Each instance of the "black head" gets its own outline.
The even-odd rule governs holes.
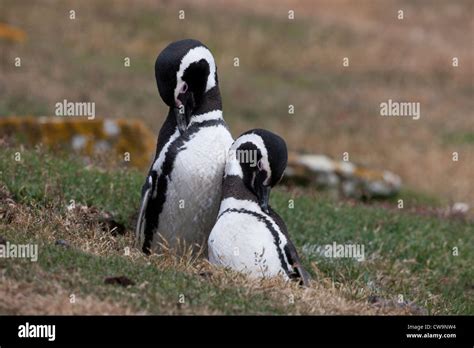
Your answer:
[[[254,129],[244,133],[235,141],[230,150],[229,162],[226,168],[226,175],[237,175],[241,177],[246,187],[256,195],[260,205],[264,211],[268,212],[268,203],[270,191],[281,179],[286,168],[288,157],[287,149],[285,141],[279,136],[269,131],[261,129]]]
[[[199,41],[191,39],[187,39],[174,42],[167,46],[158,56],[155,65],[155,73],[158,89],[161,97],[166,104],[175,111],[178,127],[183,134],[190,121],[190,118],[194,109],[200,106],[206,92],[218,85],[215,61],[209,49]]]

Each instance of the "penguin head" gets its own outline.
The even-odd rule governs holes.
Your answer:
[[[160,96],[167,105],[174,110],[179,130],[182,134],[189,123],[193,110],[201,104],[206,92],[217,86],[218,82],[215,61],[209,49],[199,41],[191,39],[186,39],[171,43],[158,55],[155,65],[155,75]]]
[[[288,154],[285,141],[279,136],[269,131],[261,129],[254,129],[244,133],[235,141],[230,150],[229,160],[226,167],[226,176],[231,175],[236,175],[240,177],[248,189],[256,195],[260,206],[266,212],[268,212],[268,203],[271,188],[275,186],[281,179],[287,164]]]

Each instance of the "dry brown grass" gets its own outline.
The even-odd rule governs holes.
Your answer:
[[[472,45],[474,28],[472,18],[473,4],[467,1],[443,2],[430,1],[405,3],[394,1],[379,2],[371,1],[280,1],[276,2],[262,1],[234,1],[231,6],[228,2],[211,0],[207,6],[231,9],[245,13],[255,13],[281,20],[286,18],[288,9],[295,9],[296,17],[314,23],[308,30],[315,31],[307,36],[317,37],[318,31],[326,27],[343,28],[351,33],[353,39],[344,44],[330,38],[322,45],[317,39],[308,39],[303,44],[305,49],[286,53],[290,57],[277,59],[280,71],[288,70],[288,76],[303,73],[313,76],[330,74],[337,78],[347,75],[351,88],[328,86],[329,99],[314,93],[301,93],[290,98],[296,104],[298,121],[280,120],[271,123],[271,127],[283,134],[294,149],[325,153],[340,159],[345,151],[349,152],[352,160],[372,166],[388,168],[401,175],[406,184],[421,191],[437,194],[451,200],[464,200],[474,205],[474,186],[470,177],[474,171],[473,144],[442,144],[444,134],[470,132],[474,131],[473,102],[473,54]],[[378,118],[378,104],[389,99],[422,102],[422,117],[420,121]],[[451,67],[451,60],[455,55],[464,63],[457,68]],[[405,21],[397,21],[396,16],[398,9],[405,10]],[[350,57],[350,68],[341,68],[342,57]],[[454,150],[464,157],[458,163],[451,160]],[[239,122],[237,128],[241,132],[250,126]],[[272,50],[269,55],[282,55],[280,50]],[[268,91],[254,91],[260,95]],[[332,110],[327,110],[327,102]]]
[[[118,303],[106,300],[101,300],[91,295],[83,297],[77,295],[74,300],[75,302],[71,303],[70,298],[71,292],[65,289],[51,276],[44,272],[39,271],[43,282],[38,282],[18,281],[5,277],[2,280],[2,287],[0,287],[0,314],[7,315],[123,315],[146,314],[130,307],[125,303]]]
[[[445,135],[471,133],[474,128],[472,88],[473,36],[472,1],[414,1],[402,3],[406,18],[402,23],[395,19],[401,2],[355,1],[199,1],[160,2],[148,0],[135,1],[133,6],[122,0],[97,2],[81,1],[7,1],[1,3],[0,20],[26,31],[28,38],[22,45],[1,41],[0,80],[0,114],[53,114],[55,102],[65,99],[95,101],[98,117],[138,117],[157,133],[165,116],[165,109],[157,94],[153,73],[154,60],[159,50],[172,40],[193,36],[208,44],[215,54],[218,64],[226,118],[235,136],[252,127],[266,127],[282,134],[292,149],[327,154],[339,159],[348,150],[352,161],[391,170],[402,176],[407,186],[455,201],[465,201],[474,207],[473,164],[473,144],[445,142]],[[204,278],[220,287],[244,286],[249,295],[259,291],[285,304],[288,292],[297,291],[296,313],[352,313],[354,307],[374,314],[377,308],[345,299],[351,290],[333,284],[321,274],[309,290],[293,289],[291,284],[278,284],[273,281],[254,282],[230,272],[214,269],[202,260],[182,260],[169,256],[145,258],[138,250],[131,249],[130,262],[151,262],[159,269],[174,269],[196,275],[209,271],[213,276]],[[95,255],[123,255],[124,248],[133,244],[132,236],[114,238],[95,225],[84,228],[83,222],[75,215],[61,215],[43,208],[16,207],[9,217],[19,233],[52,243],[59,238],[66,238],[73,247]],[[422,102],[420,121],[405,119],[385,119],[378,116],[378,104],[388,98]],[[296,10],[297,22],[304,30],[295,34],[286,22],[288,8]],[[180,8],[186,9],[187,22],[174,20]],[[287,118],[287,106],[290,102],[296,105],[296,116]],[[125,55],[132,57],[132,68],[128,70],[121,67]],[[16,56],[22,57],[23,67],[16,70],[11,63]],[[67,12],[73,8],[77,11],[77,21],[67,20]],[[231,60],[236,56],[241,57],[241,69],[234,69]],[[452,56],[460,56],[460,65],[457,69],[450,66]],[[341,60],[345,56],[350,57],[350,68],[342,69]],[[451,162],[452,151],[460,152],[460,162]]]
[[[239,286],[244,288],[249,295],[261,293],[275,302],[287,308],[289,314],[294,315],[399,315],[408,315],[417,313],[412,307],[397,307],[395,303],[388,303],[382,307],[371,305],[364,301],[356,301],[347,299],[348,290],[341,286],[336,287],[333,281],[319,273],[318,278],[311,281],[310,287],[304,288],[293,282],[287,282],[279,278],[265,279],[254,279],[232,271],[215,267],[203,259],[198,268],[200,273],[207,272],[210,274],[209,279],[216,287],[221,288],[234,287]],[[313,264],[313,271],[318,272],[316,265]]]
[[[328,75],[335,79],[347,76],[350,87],[327,85],[328,95],[301,91],[290,98],[297,108],[297,121],[280,119],[265,124],[283,134],[293,149],[325,153],[340,159],[345,151],[349,152],[352,160],[370,166],[388,168],[401,175],[406,184],[421,191],[438,194],[450,200],[465,200],[473,205],[474,189],[470,176],[474,171],[473,144],[443,144],[443,134],[468,132],[474,129],[472,88],[473,74],[473,38],[472,3],[464,1],[442,3],[433,1],[405,3],[394,1],[378,2],[370,1],[349,1],[278,1],[271,4],[267,1],[245,2],[208,1],[208,7],[216,6],[222,10],[229,9],[271,17],[277,20],[285,20],[289,8],[295,10],[296,18],[311,21],[309,38],[302,43],[304,50],[285,52],[286,60],[280,50],[275,50],[266,42],[271,61],[276,67],[274,73],[287,72],[288,77],[303,74],[311,76]],[[395,119],[387,120],[377,116],[379,102],[389,100],[420,101],[422,105],[422,119],[418,121]],[[316,39],[319,30],[333,27],[333,37],[322,43]],[[337,30],[342,28],[350,32],[353,39],[343,44],[336,40]],[[463,63],[457,69],[451,66],[452,56],[458,56]],[[451,160],[454,150],[464,156],[461,161],[455,163]],[[237,133],[249,128],[249,124],[237,121]],[[396,16],[398,9],[405,10],[405,21],[397,21]],[[342,69],[341,59],[350,56],[350,68]],[[275,90],[257,91],[259,99],[265,98],[264,93],[275,95]],[[258,49],[258,42],[250,40],[247,46],[250,51]]]
[[[313,265],[313,269],[316,276],[309,288],[303,288],[294,283],[288,283],[279,278],[265,279],[252,279],[242,274],[213,266],[203,257],[197,257],[190,252],[179,256],[165,249],[158,255],[145,256],[141,251],[133,247],[133,238],[130,230],[123,236],[114,237],[100,225],[94,222],[98,210],[79,206],[63,215],[51,210],[35,208],[16,203],[10,198],[7,189],[1,188],[0,213],[4,219],[0,225],[17,231],[19,237],[47,244],[54,244],[57,239],[65,240],[67,248],[76,249],[95,256],[117,256],[137,265],[153,265],[157,271],[170,270],[184,273],[211,284],[216,291],[240,288],[245,297],[261,295],[269,299],[279,308],[284,308],[287,313],[297,315],[334,314],[350,314],[363,315],[385,314],[392,315],[417,313],[411,306],[400,307],[389,303],[382,306],[372,305],[364,301],[357,301],[348,299],[351,290],[345,288],[343,284],[336,285]],[[123,301],[98,299],[93,295],[65,289],[61,284],[80,284],[84,281],[80,273],[68,271],[50,274],[45,271],[39,266],[33,263],[35,279],[14,279],[4,275],[2,281],[3,286],[0,290],[0,311],[7,314],[137,314],[145,312],[127,304],[125,296]],[[221,314],[217,311],[204,306],[197,308],[184,304],[176,309],[176,304],[162,300],[160,309],[170,314]],[[69,302],[70,293],[76,293],[77,299],[75,305]],[[136,285],[143,290],[151,284],[145,282]],[[17,264],[13,267],[26,267],[22,264]],[[128,246],[129,254],[124,252]]]
[[[470,179],[474,171],[472,142],[449,142],[446,138],[471,134],[474,127],[472,88],[473,74],[473,3],[469,1],[356,1],[305,0],[301,1],[225,1],[219,0],[166,2],[143,0],[135,2],[133,7],[126,1],[101,2],[51,1],[39,2],[4,1],[0,19],[27,32],[28,40],[20,45],[0,41],[2,52],[0,87],[4,102],[0,107],[0,114],[52,114],[57,100],[94,100],[99,117],[135,117],[143,119],[156,133],[167,113],[157,94],[153,73],[153,63],[158,51],[172,40],[193,36],[209,44],[218,62],[226,116],[234,135],[253,127],[269,128],[282,134],[292,149],[327,154],[339,159],[347,150],[352,161],[397,172],[409,187],[456,201],[465,201],[474,206],[474,188]],[[421,120],[387,119],[379,116],[379,104],[388,99],[421,102]],[[16,56],[23,57],[23,67],[15,70],[11,63]],[[297,115],[287,118],[287,106],[290,102],[295,105]],[[296,21],[291,25],[287,20],[288,8],[296,11]],[[66,15],[71,8],[77,11],[77,21],[70,21]],[[132,68],[122,68],[124,56],[132,57]],[[176,20],[179,9],[186,9],[186,21]],[[454,69],[450,63],[453,56],[460,57],[460,66]],[[341,61],[344,56],[350,57],[350,68],[342,68]],[[237,70],[232,64],[235,55],[241,58],[241,67]],[[450,158],[455,150],[460,153],[460,161],[453,163]],[[406,12],[402,22],[395,18],[399,8]]]

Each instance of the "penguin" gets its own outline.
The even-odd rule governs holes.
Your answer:
[[[209,236],[208,243],[208,255],[210,263],[239,271],[254,277],[271,277],[280,275],[286,279],[297,279],[301,285],[308,286],[310,279],[309,274],[303,267],[295,247],[290,238],[284,221],[269,205],[269,199],[270,191],[281,179],[287,164],[288,155],[285,141],[279,136],[269,131],[261,129],[254,129],[243,134],[234,142],[229,151],[223,182],[221,203],[217,220]]]
[[[188,39],[171,43],[158,55],[155,65],[155,75],[159,93],[163,101],[170,109],[159,133],[155,155],[142,188],[141,202],[136,229],[136,243],[147,254],[158,251],[163,244],[177,251],[184,251],[183,246],[192,247],[194,251],[207,248],[207,238],[215,222],[218,213],[221,193],[222,179],[225,167],[226,154],[234,141],[223,118],[222,106],[215,60],[209,49],[198,40]]]

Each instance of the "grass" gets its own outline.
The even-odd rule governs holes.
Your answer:
[[[464,144],[474,144],[474,132],[458,132],[454,133],[450,133],[443,135],[442,140],[447,143]]]
[[[402,4],[407,18],[401,22],[395,18],[401,5],[394,1],[384,3],[367,0],[356,3],[344,1],[261,1],[257,4],[238,0],[226,2],[207,0],[198,3],[184,0],[171,3],[141,0],[131,8],[127,1],[79,2],[72,0],[39,4],[30,0],[20,1],[4,0],[0,20],[24,30],[28,37],[23,45],[0,40],[0,48],[5,54],[0,63],[2,74],[0,85],[8,86],[0,102],[0,115],[52,115],[56,102],[66,99],[71,101],[88,100],[95,102],[98,117],[138,117],[157,133],[167,111],[158,95],[154,78],[154,63],[157,53],[169,42],[187,37],[195,37],[210,46],[217,63],[226,121],[235,136],[251,128],[264,127],[283,135],[290,149],[325,154],[338,159],[346,150],[354,161],[378,168],[388,169],[400,175],[408,187],[456,202],[464,202],[472,206],[474,194],[470,178],[472,170],[472,135],[465,132],[472,127],[472,34],[471,25],[472,1],[413,1]],[[379,117],[379,104],[387,99],[421,102],[420,121]],[[451,159],[453,151],[461,153],[461,160],[453,166]],[[286,20],[289,6],[296,11],[295,21]],[[71,22],[66,15],[72,7],[77,13],[77,19]],[[15,68],[11,64],[17,56],[22,57],[22,68]],[[450,63],[453,54],[459,57],[460,65],[455,69]],[[131,57],[131,67],[123,67],[123,57]],[[342,67],[342,57],[350,57],[350,67]],[[178,20],[178,12],[183,8],[186,13],[186,20]],[[295,105],[295,115],[288,116],[288,104]],[[233,67],[233,57],[240,57],[240,67]]]
[[[107,300],[126,304],[137,312],[153,314],[217,313],[226,314],[247,314],[268,313],[283,314],[284,310],[259,293],[248,297],[242,289],[223,288],[217,293],[216,288],[204,280],[186,273],[167,269],[159,269],[154,265],[148,265],[143,262],[131,262],[126,257],[114,256],[105,257],[95,256],[80,251],[68,249],[49,244],[40,245],[41,255],[38,264],[30,268],[28,262],[17,264],[12,263],[6,267],[6,277],[11,277],[16,280],[28,279],[33,282],[45,281],[44,272],[48,274],[47,280],[53,278],[63,287],[67,288],[70,294],[74,294],[79,298],[86,294],[93,294],[100,300]],[[108,285],[104,284],[104,279],[111,276],[124,274],[138,285],[127,288]],[[183,294],[185,300],[182,307],[178,301]],[[7,238],[11,236],[7,231]]]
[[[413,213],[386,209],[376,205],[362,205],[349,202],[334,202],[327,198],[281,188],[272,193],[272,204],[286,222],[295,243],[314,279],[312,287],[305,290],[277,280],[253,281],[241,276],[212,267],[204,259],[188,257],[179,259],[171,255],[146,257],[133,247],[133,228],[143,174],[130,170],[110,168],[100,169],[92,164],[87,167],[78,159],[65,155],[54,155],[41,149],[21,151],[22,161],[14,161],[15,148],[5,148],[0,155],[0,182],[11,195],[11,201],[0,197],[0,234],[8,241],[19,243],[38,243],[40,256],[37,263],[20,260],[0,260],[4,276],[11,284],[27,284],[39,293],[47,293],[48,287],[58,288],[66,299],[71,293],[99,304],[75,311],[90,313],[100,312],[101,308],[112,313],[207,314],[336,314],[414,313],[414,308],[424,308],[431,314],[474,314],[473,287],[474,271],[471,266],[474,260],[468,248],[474,244],[474,225],[468,221],[417,215]],[[97,225],[85,224],[76,211],[65,209],[72,198],[79,204],[111,212],[114,218],[126,224],[126,235],[115,236]],[[350,259],[332,259],[313,254],[303,254],[303,246],[333,244],[358,243],[365,245],[365,261],[360,262]],[[407,306],[387,305],[382,310],[366,302],[373,295],[392,301],[402,296]],[[105,277],[122,275],[134,281],[135,285],[124,287],[103,284]],[[0,312],[19,313],[11,304],[0,302]],[[63,306],[54,311],[67,314],[70,304],[66,300]],[[71,247],[65,248],[54,243],[59,239],[65,240]],[[452,247],[459,247],[459,256],[453,256]],[[296,297],[295,304],[287,302],[290,295]],[[294,199],[294,209],[289,208],[288,199]],[[2,295],[8,298],[16,296],[12,292]],[[182,294],[185,300],[184,304],[178,303]],[[124,254],[128,246],[131,254]]]
[[[295,241],[300,245],[322,245],[336,243],[355,243],[364,245],[367,261],[361,262],[351,259],[331,259],[314,255],[307,258],[308,262],[315,261],[322,272],[327,275],[337,284],[342,284],[357,298],[357,292],[370,284],[381,296],[388,297],[398,294],[425,307],[432,313],[438,313],[440,308],[452,308],[446,313],[474,313],[474,299],[473,288],[474,270],[470,265],[474,259],[469,249],[474,244],[474,224],[463,221],[421,216],[415,214],[392,212],[380,207],[364,206],[353,206],[343,203],[319,202],[312,198],[303,196],[294,201],[298,208],[294,212],[285,206],[288,195],[278,194],[274,200],[275,205],[293,233]],[[454,246],[461,251],[459,256],[453,256]]]
[[[366,303],[371,294],[389,300],[402,298],[436,314],[473,314],[473,256],[468,251],[473,244],[473,223],[430,212],[454,202],[465,202],[472,206],[472,133],[472,73],[471,24],[472,2],[411,1],[403,5],[407,18],[402,22],[394,18],[400,6],[398,2],[303,1],[290,4],[296,13],[296,21],[286,21],[287,2],[204,1],[198,4],[185,0],[173,3],[140,0],[132,7],[125,1],[42,3],[4,0],[0,20],[26,31],[28,38],[23,44],[0,41],[2,51],[0,89],[5,86],[0,105],[0,115],[51,115],[58,100],[94,100],[99,117],[137,117],[157,132],[167,112],[158,97],[152,69],[157,52],[171,41],[192,36],[208,44],[216,57],[226,119],[234,135],[255,127],[264,127],[282,134],[291,149],[326,154],[338,159],[348,150],[353,161],[378,168],[386,168],[402,176],[406,188],[393,201],[360,204],[334,202],[328,197],[279,188],[272,195],[272,203],[284,218],[301,254],[304,246],[351,242],[365,245],[366,262],[302,255],[316,282],[306,292],[283,283],[257,283],[209,267],[204,260],[176,260],[171,256],[146,258],[133,248],[130,257],[124,255],[124,248],[133,244],[132,232],[144,174],[128,169],[97,167],[65,155],[53,155],[43,151],[21,150],[22,161],[12,161],[16,149],[3,147],[0,156],[0,181],[12,195],[12,207],[4,199],[0,204],[0,232],[7,240],[37,242],[41,245],[41,260],[36,264],[0,260],[6,279],[0,290],[0,311],[11,313],[83,313],[285,313],[298,314],[410,312],[410,306],[389,305],[383,310]],[[419,121],[379,118],[379,103],[388,99],[421,101],[422,117]],[[98,213],[91,208],[112,213],[116,221],[125,225],[128,233],[114,237],[87,217]],[[125,274],[137,284],[126,288],[102,284],[104,276]],[[83,304],[72,308],[67,299],[71,292],[80,294]],[[58,238],[68,241],[73,247],[65,250],[54,244]],[[460,59],[460,66],[454,69],[449,62],[455,53]],[[66,209],[72,199],[86,211]],[[66,17],[72,7],[78,12],[75,22]],[[297,294],[297,302],[290,306],[286,300],[289,294]],[[175,303],[182,292],[188,298],[184,306]],[[186,21],[176,19],[179,9],[186,9]],[[341,57],[350,57],[350,68],[341,67]],[[12,63],[17,56],[22,58],[22,68],[14,68]],[[396,210],[396,200],[403,197],[405,209]],[[131,68],[123,68],[123,57],[131,57]],[[288,117],[288,104],[295,104],[295,115]],[[451,161],[453,151],[460,152],[460,162]],[[29,308],[23,307],[23,294],[29,294]],[[233,67],[233,57],[240,57],[240,68]],[[289,198],[295,198],[295,209],[288,209]],[[452,256],[452,247],[459,247],[459,256]],[[59,303],[52,293],[66,300]],[[214,275],[201,277],[203,271]]]
[[[115,169],[109,172],[96,170],[92,171],[80,161],[72,161],[62,160],[40,150],[36,152],[32,151],[21,152],[21,162],[15,162],[15,155],[17,151],[7,150],[2,155],[0,161],[0,168],[6,168],[2,173],[2,181],[8,183],[9,190],[14,193],[14,197],[18,202],[29,204],[37,203],[43,206],[56,208],[63,213],[72,201],[86,205],[99,207],[112,213],[118,222],[130,224],[131,216],[136,212],[140,197],[139,187],[143,184],[143,176],[136,171],[120,169]]]

